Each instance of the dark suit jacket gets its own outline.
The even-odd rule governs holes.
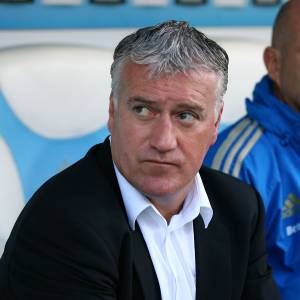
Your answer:
[[[130,228],[112,163],[109,141],[93,147],[83,159],[51,179],[39,189],[28,203],[15,224],[0,263],[0,299],[7,300],[15,299],[28,300],[97,300],[101,299],[142,300],[156,300],[161,299],[158,281],[144,240],[138,226],[134,232]],[[267,300],[279,299],[267,264],[263,230],[263,209],[259,197],[250,187],[231,177],[202,167],[200,173],[214,212],[213,219],[206,230],[200,215],[194,222],[195,247],[196,259],[196,300]]]

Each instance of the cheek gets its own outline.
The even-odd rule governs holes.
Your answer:
[[[187,158],[187,160],[191,161],[193,163],[191,164],[196,164],[198,165],[201,161],[203,156],[207,149],[207,145],[208,143],[205,139],[205,137],[199,137],[199,136],[191,142],[186,144],[187,145],[185,150]]]
[[[132,124],[134,123],[128,123],[124,122],[122,126],[120,127],[118,139],[122,140],[119,151],[123,153],[124,156],[126,156],[125,159],[129,161],[134,161],[139,157],[139,153],[142,152],[145,144],[145,135],[142,129],[137,127]]]
[[[196,135],[192,137],[188,143],[186,144],[188,145],[187,150],[189,153],[189,157],[190,155],[193,159],[194,163],[199,163],[201,164],[203,159],[211,145],[215,142],[217,136],[216,134],[216,130],[211,128],[208,129],[204,130],[203,130]]]

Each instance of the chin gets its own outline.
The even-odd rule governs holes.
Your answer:
[[[166,183],[164,184],[160,179],[160,182],[152,182],[152,184],[150,180],[147,183],[147,181],[140,185],[140,189],[143,194],[150,198],[154,198],[167,197],[172,195],[176,193],[179,189],[177,185],[171,185],[170,183]]]

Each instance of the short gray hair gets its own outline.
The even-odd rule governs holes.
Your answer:
[[[221,108],[222,98],[226,91],[228,80],[228,63],[229,59],[226,51],[215,42],[193,27],[189,26],[188,22],[170,20],[154,26],[142,28],[134,33],[127,36],[119,43],[114,52],[114,60],[111,67],[112,89],[114,94],[119,84],[122,67],[125,61],[129,60],[134,63],[139,64],[148,65],[152,77],[168,73],[171,75],[181,72],[185,72],[192,69],[196,70],[201,68],[209,71],[213,71],[219,78],[219,84],[216,107]]]

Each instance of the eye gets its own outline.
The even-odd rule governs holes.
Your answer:
[[[134,112],[138,115],[142,117],[146,117],[150,115],[150,111],[147,107],[142,105],[138,105],[138,106],[133,107]]]
[[[196,115],[190,112],[183,112],[178,115],[178,116],[181,122],[182,121],[186,123],[190,123],[194,122],[197,118],[197,116],[194,116]]]

